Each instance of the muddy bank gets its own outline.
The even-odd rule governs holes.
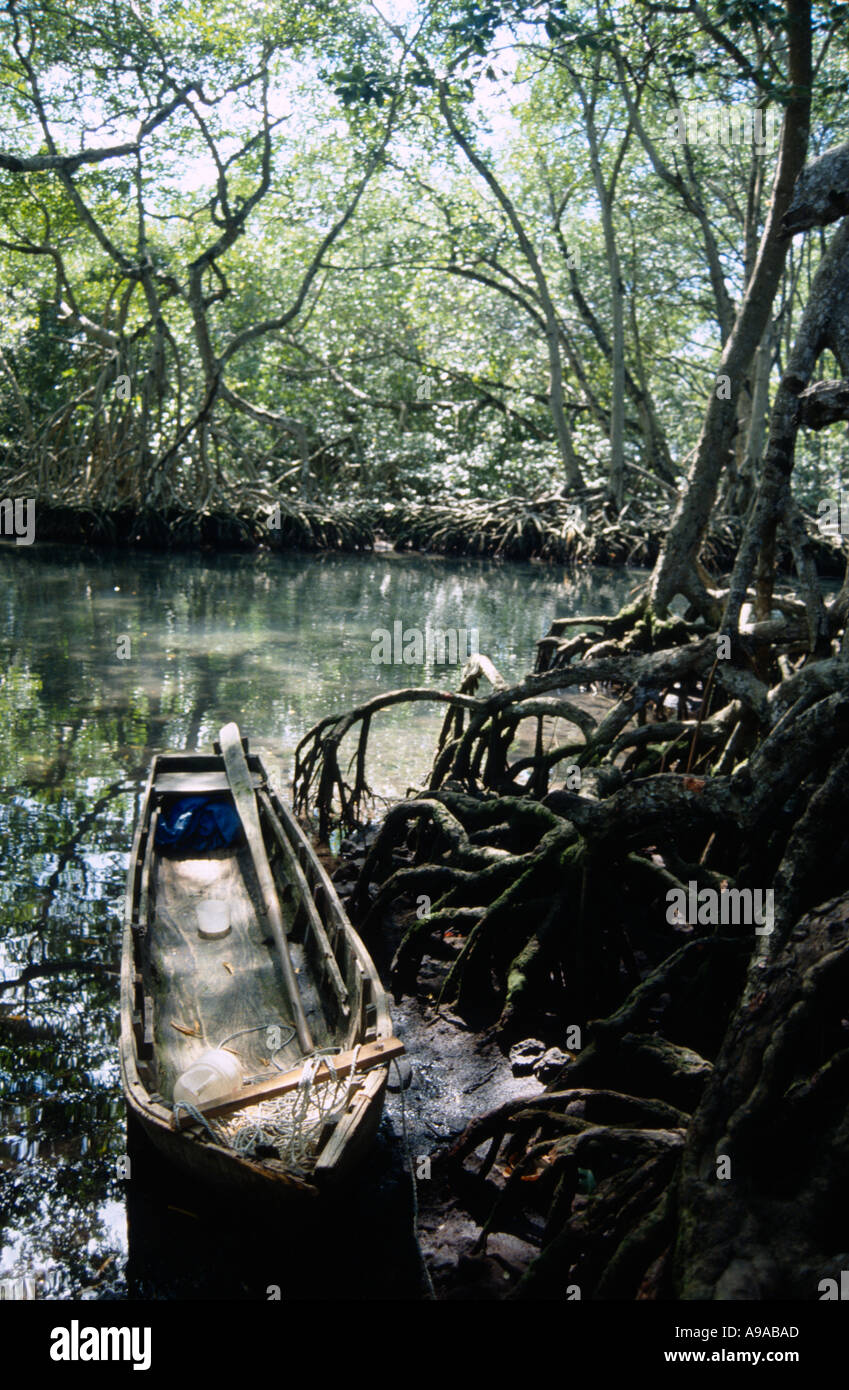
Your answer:
[[[453,1014],[439,1014],[423,1000],[406,998],[392,1007],[395,1032],[404,1041],[410,1066],[410,1087],[387,1097],[386,1116],[407,1163],[416,1175],[418,1245],[432,1285],[423,1289],[424,1295],[450,1300],[504,1298],[539,1251],[543,1227],[522,1222],[520,1235],[498,1231],[482,1241],[483,1225],[490,1211],[476,1193],[466,1192],[444,1173],[439,1159],[473,1119],[506,1102],[533,1098],[543,1092],[543,1084],[532,1074],[513,1076],[510,1061],[493,1041]]]
[[[406,1046],[404,1073],[410,1077],[406,1086],[393,1074],[382,1126],[389,1131],[401,1182],[410,1195],[409,1221],[415,1228],[420,1259],[421,1297],[450,1301],[504,1299],[540,1251],[545,1221],[519,1212],[509,1230],[485,1234],[485,1224],[507,1179],[507,1171],[494,1166],[485,1186],[444,1163],[444,1158],[472,1121],[500,1106],[541,1096],[547,1076],[537,1048],[522,1058],[523,1046],[505,1052],[474,1012],[466,1010],[463,1017],[449,1009],[437,1009],[435,1001],[461,940],[446,936],[440,957],[428,959],[414,994],[396,995],[392,1005],[393,1030]],[[392,958],[406,930],[408,913],[387,913],[380,932],[366,941],[384,981],[388,980]],[[334,863],[322,845],[316,848],[332,873],[347,908],[370,832],[362,840],[345,842],[345,856]],[[559,1035],[556,1018],[541,1019],[542,1045],[553,1045]]]

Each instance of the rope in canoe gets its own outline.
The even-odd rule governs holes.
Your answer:
[[[355,1071],[361,1044],[354,1047],[349,1075],[343,1079],[337,1076],[332,1060],[339,1048],[319,1049],[306,1059],[298,1086],[293,1092],[258,1102],[231,1116],[209,1119],[188,1102],[178,1102],[173,1107],[175,1115],[182,1110],[204,1129],[213,1143],[225,1145],[242,1157],[277,1157],[292,1172],[304,1176],[309,1173],[322,1132],[330,1120],[339,1117],[346,1107],[351,1094],[361,1080]],[[279,1019],[229,1034],[217,1045],[220,1049],[238,1037],[279,1027]],[[276,1057],[295,1037],[295,1028],[286,1020],[284,1026],[291,1031],[271,1053],[271,1062],[278,1071],[285,1071]],[[314,1079],[321,1064],[325,1063],[330,1077],[319,1082]],[[263,1079],[267,1074],[246,1078],[247,1083]]]
[[[262,1101],[245,1111],[213,1123],[222,1141],[242,1156],[262,1156],[271,1150],[294,1172],[308,1173],[325,1125],[345,1109],[353,1089],[361,1080],[356,1074],[356,1062],[360,1047],[358,1043],[354,1050],[350,1074],[339,1079],[333,1065],[333,1053],[329,1050],[319,1050],[306,1060],[297,1089],[289,1094]],[[316,1082],[314,1077],[323,1062],[331,1074],[327,1080]]]
[[[279,1029],[280,1023],[277,1019],[271,1022],[239,1030],[228,1035],[216,1045],[218,1049],[223,1049],[234,1039],[255,1032],[269,1032],[272,1028]],[[270,1062],[277,1070],[284,1071],[285,1069],[276,1059],[279,1052],[283,1050],[296,1036],[295,1026],[287,1021],[283,1021],[283,1026],[289,1029],[289,1036],[282,1040],[271,1053]],[[265,1079],[265,1073],[245,1079],[247,1083]]]

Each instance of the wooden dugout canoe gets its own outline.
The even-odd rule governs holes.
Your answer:
[[[310,1194],[343,1175],[369,1147],[379,1123],[391,1059],[404,1050],[393,1036],[387,997],[371,958],[350,923],[331,882],[295,817],[272,789],[259,756],[247,755],[244,780],[253,784],[261,838],[274,884],[290,967],[314,1049],[328,1052],[338,1080],[332,1091],[326,1062],[319,1066],[313,1085],[326,1081],[331,1112],[319,1127],[306,1162],[262,1144],[256,1152],[237,1153],[219,1126],[261,1123],[268,1102],[298,1089],[306,1058],[278,947],[249,832],[247,842],[205,853],[158,845],[156,827],[182,797],[201,796],[236,806],[224,759],[216,754],[162,754],[153,758],[129,865],[122,952],[120,1066],[128,1111],[162,1155],[202,1181],[256,1196]],[[239,1033],[227,1046],[242,1063],[242,1084],[214,1105],[199,1106],[217,1139],[187,1113],[172,1110],[174,1083],[203,1053]],[[226,903],[231,930],[222,939],[205,939],[198,931],[204,903]],[[346,1077],[354,1048],[354,1080]]]

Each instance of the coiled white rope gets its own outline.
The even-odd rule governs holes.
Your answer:
[[[356,1066],[361,1044],[357,1044],[353,1051],[350,1072],[345,1079],[338,1078],[333,1060],[338,1049],[319,1049],[305,1060],[297,1089],[290,1094],[261,1101],[240,1113],[213,1123],[214,1138],[243,1157],[263,1157],[263,1150],[271,1149],[292,1172],[307,1173],[312,1165],[323,1129],[332,1117],[345,1109],[352,1092],[360,1083]],[[330,1076],[317,1082],[316,1076],[323,1063]]]

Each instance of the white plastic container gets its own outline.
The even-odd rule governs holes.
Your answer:
[[[204,1053],[184,1072],[178,1078],[174,1086],[173,1099],[175,1104],[182,1102],[197,1106],[221,1099],[237,1090],[242,1083],[242,1067],[238,1058],[224,1049],[211,1049]]]
[[[202,939],[222,939],[229,934],[231,928],[228,902],[220,899],[203,899],[197,906],[198,931]]]

